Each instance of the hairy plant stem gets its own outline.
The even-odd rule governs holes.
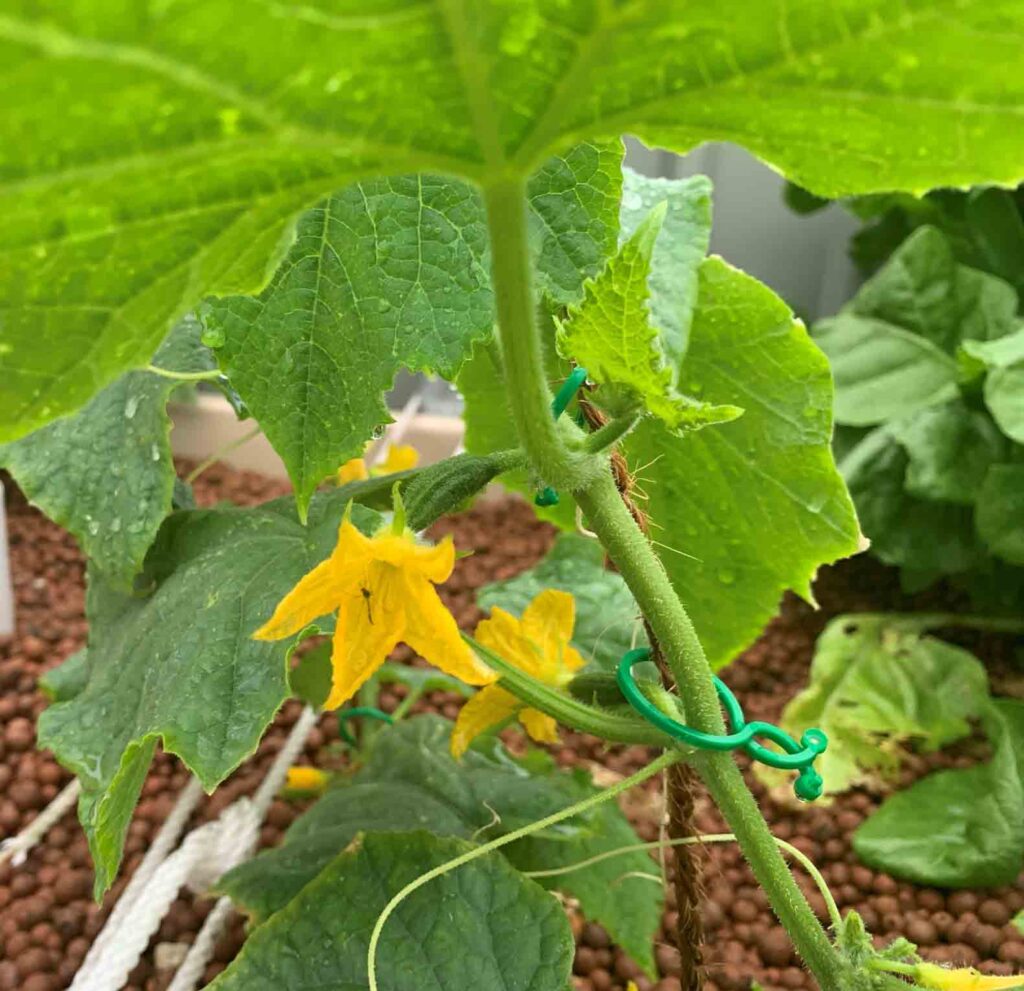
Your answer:
[[[537,473],[550,484],[572,491],[589,523],[632,592],[659,641],[685,703],[688,723],[704,732],[723,733],[725,729],[710,670],[696,631],[654,550],[624,505],[605,459],[599,455],[574,456],[564,447],[561,434],[551,419],[539,337],[535,317],[528,248],[525,184],[516,177],[490,183],[484,190],[491,238],[493,276],[508,398],[521,443]],[[766,823],[730,754],[707,752],[693,762],[729,824],[773,908],[820,985],[830,991],[841,986],[845,968],[783,860]]]

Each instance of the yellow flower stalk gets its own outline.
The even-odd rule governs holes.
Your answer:
[[[973,968],[950,969],[934,964],[920,964],[915,967],[912,975],[913,979],[919,986],[937,991],[1010,991],[1010,989],[1024,988],[1024,975],[1012,976],[996,976],[984,975]]]
[[[389,445],[385,458],[379,465],[370,470],[363,458],[354,458],[348,461],[338,469],[336,476],[338,485],[365,480],[371,476],[381,476],[409,470],[417,466],[419,459],[418,451],[412,445]]]
[[[332,687],[324,708],[333,710],[352,697],[383,663],[398,642],[404,642],[439,669],[470,684],[481,685],[494,680],[494,674],[479,661],[461,637],[454,619],[442,603],[434,586],[451,576],[456,553],[450,536],[435,546],[420,545],[408,529],[397,533],[387,526],[368,538],[352,524],[347,512],[339,528],[337,545],[330,556],[305,576],[279,604],[270,620],[252,635],[258,640],[279,640],[297,633],[315,619],[337,610],[337,618],[332,651]]]
[[[329,783],[330,777],[325,771],[309,766],[297,765],[287,769],[286,788],[292,791],[299,791],[318,794],[323,792]]]
[[[475,636],[478,641],[528,674],[552,687],[562,688],[585,661],[570,644],[575,618],[575,604],[573,596],[565,592],[549,589],[538,594],[518,618],[495,606],[490,617],[478,625]],[[557,725],[553,718],[537,710],[525,706],[514,695],[497,685],[487,685],[462,707],[451,737],[451,752],[457,759],[465,752],[473,738],[510,717],[517,716],[529,735],[539,742],[557,742]]]

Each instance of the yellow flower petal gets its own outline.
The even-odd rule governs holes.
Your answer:
[[[386,562],[373,561],[367,567],[362,583],[351,589],[339,606],[332,653],[332,688],[324,707],[328,710],[335,709],[354,695],[383,663],[405,633],[407,616],[404,589],[400,571]]]
[[[561,687],[567,679],[568,674],[583,666],[584,660],[570,644],[575,618],[575,604],[572,594],[548,588],[539,593],[526,607],[521,618],[517,619],[498,607],[492,608],[491,618],[483,621],[477,626],[476,636],[479,641],[525,672],[553,687]]]
[[[575,621],[575,601],[572,595],[564,591],[553,589],[544,589],[524,609],[521,620],[524,635],[539,645],[545,655],[556,653],[558,647],[566,643],[571,639]]]
[[[375,473],[384,474],[390,474],[408,470],[416,467],[419,461],[419,456],[416,448],[410,445],[394,445],[389,447],[385,458]]]
[[[1012,989],[1024,987],[1024,974],[1011,977],[984,975],[972,968],[950,969],[934,964],[921,964],[916,967],[913,976],[914,981],[921,986],[938,991],[1008,991]]]
[[[269,641],[278,640],[298,632],[314,620],[331,612],[337,607],[339,590],[333,557],[318,565],[300,580],[298,584],[281,600],[271,618],[252,635],[254,639]]]
[[[481,621],[476,628],[475,637],[478,641],[521,670],[540,680],[547,681],[543,657],[539,647],[533,643],[523,634],[522,621],[499,607],[493,607],[489,618]]]
[[[581,656],[570,644],[575,622],[575,599],[570,593],[553,589],[547,589],[538,594],[525,609],[522,618],[523,629],[526,636],[540,647],[545,680],[554,685],[559,685],[566,680],[566,675],[582,667],[585,662]]]
[[[455,620],[440,599],[434,586],[425,579],[404,572],[404,606],[407,623],[404,639],[410,647],[440,670],[473,685],[484,685],[496,680],[495,674],[480,661],[462,638]]]
[[[473,739],[491,727],[500,723],[514,715],[521,705],[518,699],[510,693],[496,685],[488,685],[480,690],[462,706],[451,735],[450,749],[453,756],[458,759],[464,754]]]
[[[331,777],[325,772],[314,767],[297,765],[287,769],[286,787],[290,790],[319,793],[324,791]]]
[[[365,461],[361,458],[353,458],[348,461],[337,470],[336,477],[338,485],[344,485],[352,482],[365,480],[370,476]]]
[[[455,560],[455,550],[451,535],[447,536],[435,545],[418,544],[409,534],[393,534],[386,529],[374,538],[373,554],[378,559],[387,561],[395,566],[413,571],[429,581],[438,584],[447,580],[453,571]]]
[[[537,742],[551,744],[558,742],[557,722],[554,718],[533,708],[523,708],[519,714],[519,720],[525,728],[530,737]]]

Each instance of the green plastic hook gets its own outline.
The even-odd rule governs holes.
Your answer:
[[[342,710],[337,714],[339,734],[343,741],[351,746],[357,746],[358,742],[345,725],[349,720],[362,717],[374,719],[390,725],[394,722],[393,718],[388,714],[377,708],[357,706]]]
[[[551,408],[553,417],[556,421],[565,411],[569,403],[581,386],[585,383],[587,376],[587,370],[581,367],[576,367],[562,384],[552,401]],[[534,501],[537,506],[546,507],[557,505],[559,501],[558,492],[550,486],[546,486],[536,494]]]
[[[778,726],[758,721],[747,723],[739,702],[725,683],[715,676],[714,683],[720,701],[726,712],[731,732],[724,735],[708,734],[691,728],[670,717],[655,706],[643,693],[633,677],[633,666],[650,658],[650,648],[637,648],[624,655],[618,667],[617,678],[620,689],[633,708],[648,721],[674,738],[700,749],[720,751],[742,749],[754,759],[774,768],[799,771],[794,787],[795,794],[803,801],[812,801],[822,796],[823,780],[813,766],[815,759],[826,750],[828,741],[825,732],[812,727],[804,732],[799,743]],[[783,749],[783,754],[757,743],[757,737],[766,738]]]

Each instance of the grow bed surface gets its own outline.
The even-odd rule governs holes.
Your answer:
[[[8,481],[7,500],[17,611],[17,634],[0,645],[0,838],[24,828],[70,779],[49,754],[34,750],[35,721],[47,703],[37,687],[37,678],[84,644],[84,562],[72,538],[30,507]],[[841,908],[856,908],[881,939],[902,933],[917,942],[930,960],[976,965],[989,974],[1007,974],[1024,967],[1024,937],[1010,921],[1024,905],[1024,875],[1014,887],[949,892],[901,882],[861,865],[851,848],[850,834],[884,797],[864,787],[841,796],[829,807],[792,807],[753,784],[775,835],[793,842],[820,866]],[[0,991],[57,991],[67,987],[125,884],[186,783],[188,774],[176,759],[158,753],[128,835],[124,870],[101,906],[91,902],[92,873],[84,838],[72,815],[53,828],[20,868],[0,865]],[[908,600],[900,595],[894,574],[864,557],[824,570],[816,585],[819,613],[789,595],[763,637],[723,673],[751,719],[777,720],[783,706],[805,683],[815,638],[830,617],[843,612],[905,608],[947,609],[959,604],[942,590]],[[813,988],[735,847],[718,845],[704,849],[707,991],[744,991],[755,979],[766,990]],[[475,605],[475,589],[533,566],[552,544],[554,529],[536,520],[527,504],[511,497],[482,501],[468,512],[440,520],[431,534],[453,533],[457,546],[475,553],[460,560],[441,594],[463,627],[470,630],[482,615]],[[656,953],[661,978],[650,982],[596,924],[586,923],[569,908],[577,943],[574,983],[580,991],[622,991],[631,978],[641,991],[679,991],[678,960],[672,942],[675,913],[671,890]],[[161,991],[174,972],[157,966],[191,942],[214,902],[187,894],[177,900],[126,987],[126,991]],[[194,823],[210,820],[237,798],[254,791],[301,709],[292,701],[284,707],[257,751],[195,814]],[[601,748],[594,739],[563,730],[554,755],[559,764],[598,768],[603,776],[630,774],[649,758],[643,747]],[[200,506],[226,500],[248,505],[286,493],[284,484],[217,465],[195,484]],[[902,776],[905,784],[937,768],[966,766],[986,755],[984,742],[971,739],[937,754],[911,758]],[[657,839],[660,804],[656,781],[626,797],[624,807],[644,840]],[[1015,681],[1004,638],[967,633],[961,641],[985,660],[996,685]],[[303,761],[327,767],[338,766],[336,718],[328,713],[311,733]],[[274,846],[305,806],[277,799],[261,832],[261,846]],[[208,982],[228,964],[244,941],[241,917],[234,918],[205,974]],[[456,716],[459,698],[434,692],[412,709]],[[723,825],[706,800],[697,802],[697,825],[702,832],[722,831]],[[822,919],[825,905],[807,878],[796,873]],[[383,694],[384,709],[398,705],[404,689],[398,685]],[[400,646],[395,657],[406,661],[412,654]]]

